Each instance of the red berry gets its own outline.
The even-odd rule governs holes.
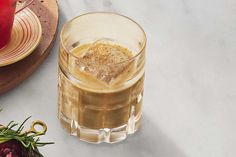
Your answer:
[[[25,147],[19,142],[15,140],[11,140],[0,144],[0,157],[27,157],[28,155],[27,156],[27,151]]]

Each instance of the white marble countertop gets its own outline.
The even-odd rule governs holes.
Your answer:
[[[48,134],[43,139],[56,141],[55,145],[45,147],[40,150],[47,157],[62,157],[75,156],[88,157],[92,156],[103,157],[216,157],[236,157],[236,53],[236,0],[128,0],[59,0],[60,12],[59,32],[64,22],[76,16],[91,11],[114,11],[129,16],[142,25],[146,32],[148,39],[146,72],[144,114],[142,129],[123,142],[112,145],[105,144],[97,145],[88,144],[80,141],[63,131],[57,118],[57,59],[59,35],[51,54],[44,63],[33,75],[18,87],[0,97],[0,107],[5,108],[0,114],[0,120],[4,125],[11,120],[21,121],[27,116],[32,115],[34,119],[43,119],[49,126]]]

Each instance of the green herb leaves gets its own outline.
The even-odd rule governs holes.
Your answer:
[[[52,142],[40,142],[40,140],[39,136],[43,135],[45,134],[39,133],[31,133],[23,132],[24,126],[24,124],[32,117],[28,117],[16,130],[14,130],[18,125],[18,123],[11,121],[6,127],[4,126],[0,126],[0,144],[11,140],[15,140],[18,141],[27,149],[29,157],[33,157],[36,154],[41,157],[43,156],[39,153],[37,148],[40,147],[44,146],[48,144],[55,144]]]

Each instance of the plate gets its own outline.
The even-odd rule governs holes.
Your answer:
[[[28,7],[15,15],[15,18],[11,36],[11,39],[7,46],[0,50],[0,67],[15,63],[16,62],[21,60],[31,54],[33,51],[38,45],[42,36],[42,27],[40,22],[38,18],[33,11],[31,11]]]

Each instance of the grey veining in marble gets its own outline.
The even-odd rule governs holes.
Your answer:
[[[148,36],[145,91],[144,116],[142,129],[125,141],[114,145],[103,144],[99,145],[93,145],[78,141],[77,139],[66,134],[61,128],[57,119],[57,56],[59,40],[59,35],[51,54],[44,63],[32,76],[19,86],[6,94],[0,96],[0,106],[4,108],[0,115],[0,122],[4,124],[13,119],[20,121],[30,114],[35,119],[42,119],[48,124],[49,128],[47,136],[43,138],[55,141],[55,145],[46,147],[41,149],[46,157],[62,157],[75,156],[88,157],[92,156],[103,157],[197,157],[236,157],[236,151],[236,62],[236,0],[133,0],[59,0],[60,12],[59,32],[66,21],[80,14],[93,11],[111,11],[126,15],[132,18],[142,25]]]

